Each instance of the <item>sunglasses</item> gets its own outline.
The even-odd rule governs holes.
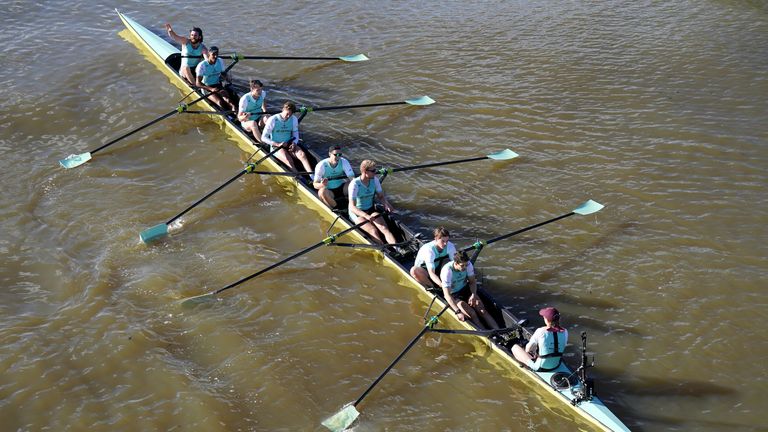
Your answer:
[[[331,153],[331,156],[335,156],[338,157],[342,156],[342,153],[340,152],[336,153]]]
[[[374,168],[369,168],[365,170],[367,171],[365,172],[374,173],[378,171]]]

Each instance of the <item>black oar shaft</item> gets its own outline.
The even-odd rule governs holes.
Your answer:
[[[223,184],[218,187],[214,190],[207,194],[203,197],[187,208],[183,211],[166,222],[166,226],[167,225],[178,219],[204,201],[245,174],[246,174],[252,171],[252,168],[249,168],[259,164],[275,153],[278,149],[276,148],[268,153],[264,156],[255,162],[249,165],[249,167],[241,171],[236,175]]]
[[[451,161],[442,162],[438,162],[413,166],[404,167],[400,168],[395,168],[390,171],[394,172],[400,172],[417,169],[439,166],[454,164],[476,161],[487,159],[489,158],[486,155],[481,157],[477,157]]]
[[[406,104],[408,103],[403,101],[399,101],[397,102],[376,103],[353,105],[339,106],[310,108],[309,111],[321,111],[336,110],[358,108],[376,107],[383,106],[388,106]]]
[[[215,291],[214,294],[218,294],[229,289],[241,284],[262,274],[267,272],[283,264],[300,256],[310,252],[315,249],[324,245],[325,243],[321,242],[294,254],[257,272],[241,279],[222,288]]]
[[[398,361],[404,357],[406,353],[410,350],[423,335],[430,330],[432,321],[443,314],[447,310],[449,306],[447,305],[428,323],[424,327],[417,336],[413,338],[410,342],[397,357],[395,360],[390,363],[387,367],[365,391],[353,404],[353,406],[357,406],[395,365]]]
[[[214,190],[210,192],[190,206],[178,214],[167,221],[166,225],[170,224],[181,217],[204,201],[245,174],[249,172],[246,168],[223,184],[218,187]]]
[[[339,60],[339,57],[310,57],[288,56],[238,56],[239,59],[258,60]]]
[[[138,132],[163,120],[173,115],[184,111],[184,109],[177,108],[170,112],[165,114],[160,117],[153,120],[133,130],[128,132],[121,136],[112,140],[93,150],[89,152],[93,154],[121,140]],[[206,95],[201,97],[200,97],[189,103],[185,105],[182,105],[182,107],[188,106],[196,103],[210,96]]]
[[[232,288],[269,271],[285,263],[325,245],[334,242],[336,238],[356,229],[369,222],[369,220],[365,220],[323,240],[314,245],[300,251],[255,273],[241,279],[215,291],[211,294],[218,294]]]
[[[487,244],[491,244],[496,242],[516,235],[539,227],[548,224],[565,218],[571,216],[575,214],[573,211],[569,213],[565,214],[537,224],[500,236],[489,240],[484,243]]]

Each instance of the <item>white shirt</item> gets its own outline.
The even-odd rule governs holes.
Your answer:
[[[447,288],[449,291],[453,292],[452,287],[452,271],[453,264],[454,263],[450,262],[443,266],[440,272],[440,278],[443,286]],[[466,270],[467,274],[467,278],[474,276],[474,269],[472,263],[468,261]]]
[[[435,269],[435,259],[437,255],[435,249],[436,248],[435,241],[433,240],[421,246],[417,254],[415,261],[414,266],[418,267],[424,264],[429,268]],[[453,260],[456,250],[454,244],[449,241],[443,251],[447,251],[447,259],[449,262]]]
[[[272,140],[272,132],[275,126],[275,122],[281,114],[275,114],[268,119],[263,130],[262,136],[262,140],[267,144],[271,146],[276,146],[281,144]],[[291,116],[292,122],[292,136],[294,144],[299,142],[298,121],[294,114]]]
[[[314,178],[318,181],[325,177],[326,162],[329,166],[331,158],[329,157],[318,162],[315,168]],[[348,160],[342,157],[340,162],[341,162],[344,173],[347,177],[355,177],[354,172]]]

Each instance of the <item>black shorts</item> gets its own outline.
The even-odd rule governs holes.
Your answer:
[[[338,203],[344,199],[345,197],[344,190],[344,186],[343,184],[337,188],[333,189],[327,189],[332,192],[334,200]]]
[[[462,301],[468,302],[469,299],[472,293],[468,282],[459,292],[451,294],[454,299],[455,302]]]

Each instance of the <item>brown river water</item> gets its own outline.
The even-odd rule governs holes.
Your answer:
[[[395,174],[384,184],[391,201],[411,227],[425,233],[442,223],[461,247],[563,214],[590,198],[605,204],[603,212],[570,218],[487,247],[478,260],[488,291],[537,325],[536,310],[546,305],[558,306],[572,335],[567,362],[578,365],[577,333],[588,331],[590,351],[596,353],[597,392],[632,430],[765,431],[767,345],[762,326],[766,318],[768,131],[768,6],[762,1],[406,2],[221,2],[193,6],[159,1],[122,3],[120,10],[157,32],[168,21],[182,34],[194,25],[204,28],[206,44],[250,55],[332,56],[367,53],[370,62],[244,61],[232,70],[236,79],[260,78],[266,83],[272,108],[286,98],[317,106],[396,101],[427,94],[439,102],[427,108],[399,106],[311,114],[301,125],[305,140],[318,148],[340,142],[350,160],[375,159],[384,165],[399,166],[469,157],[509,148],[521,155],[513,162],[478,162]],[[2,202],[0,209],[0,420],[4,431],[132,431],[143,430],[268,431],[324,430],[319,422],[359,395],[420,329],[427,303],[372,251],[324,247],[234,289],[209,306],[183,310],[177,300],[224,286],[322,239],[330,222],[299,202],[294,190],[270,177],[245,176],[186,216],[181,232],[150,247],[139,242],[137,233],[172,216],[241,170],[247,156],[206,116],[175,116],[97,154],[83,167],[64,171],[56,162],[67,154],[87,151],[174,108],[183,95],[119,33],[124,30],[112,3],[47,1],[0,4],[3,67],[0,73],[0,135]],[[537,431],[592,430],[590,426],[535,389],[483,345],[466,336],[429,336],[408,354],[364,401],[356,431]]]

